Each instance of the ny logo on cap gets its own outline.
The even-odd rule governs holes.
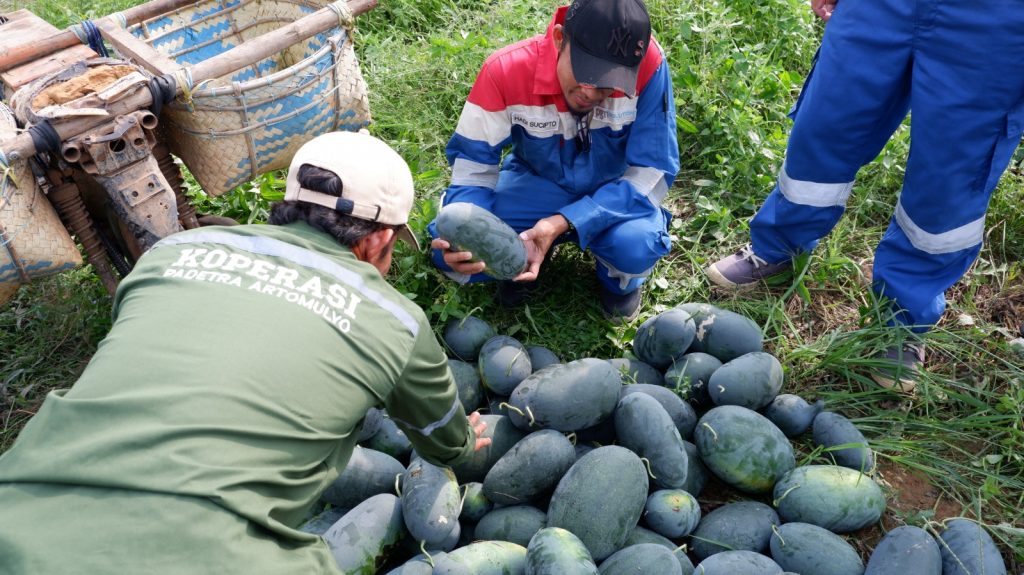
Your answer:
[[[627,52],[629,42],[632,34],[626,26],[620,26],[613,29],[608,43],[606,47],[611,55],[624,58],[628,57]]]

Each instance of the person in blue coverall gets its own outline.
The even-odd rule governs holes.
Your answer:
[[[528,266],[517,282],[537,280],[540,265],[554,244],[572,240],[595,256],[603,309],[608,317],[634,319],[640,307],[641,286],[658,260],[669,252],[669,213],[660,206],[679,169],[671,78],[663,52],[651,36],[649,16],[641,0],[578,0],[557,10],[546,33],[503,48],[487,58],[470,93],[446,153],[452,168],[452,179],[441,203],[470,202],[488,209],[520,233],[527,246]],[[471,253],[454,250],[442,239],[432,241],[434,263],[456,282],[485,281],[484,262],[473,262]],[[509,306],[522,301],[526,283],[501,282],[498,299]],[[509,145],[512,149],[502,163],[502,153]],[[430,233],[437,239],[435,224],[429,225]]]
[[[873,291],[891,302],[895,323],[923,333],[939,320],[945,309],[944,292],[962,277],[979,254],[985,232],[984,220],[989,200],[1024,132],[1024,2],[1017,0],[811,0],[813,10],[828,22],[816,61],[791,114],[794,121],[786,155],[775,188],[750,223],[751,244],[708,267],[707,274],[714,283],[727,288],[745,287],[792,267],[792,257],[811,251],[842,215],[858,169],[876,157],[910,109],[911,115],[911,145],[902,189],[887,231],[874,251]],[[915,376],[924,364],[924,348],[918,341],[889,348],[883,355],[890,367],[877,371],[873,378],[883,386],[913,389]]]

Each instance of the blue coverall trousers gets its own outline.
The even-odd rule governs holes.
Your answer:
[[[754,252],[772,264],[811,250],[842,216],[858,169],[875,158],[911,109],[911,143],[902,190],[888,228],[876,249],[873,275],[875,292],[894,301],[897,321],[923,331],[938,321],[945,308],[944,292],[963,276],[979,253],[985,232],[984,221],[989,199],[1024,132],[1024,2],[1017,0],[840,0],[827,26],[815,65],[791,114],[794,121],[785,160],[776,187],[750,224]]]
[[[638,289],[645,280],[658,260],[670,251],[670,239],[667,231],[670,215],[665,209],[656,209],[647,214],[612,226],[594,238],[587,247],[596,258],[596,274],[601,286],[615,294],[625,294]],[[524,170],[501,170],[494,197],[493,213],[519,233],[532,228],[539,220],[557,213],[559,209],[579,199],[550,180]],[[451,271],[443,260],[440,250],[432,250],[432,261],[440,270]],[[484,274],[474,274],[468,281],[490,281],[495,279]],[[433,222],[429,229],[432,236],[437,237]],[[567,236],[563,241],[575,239]]]

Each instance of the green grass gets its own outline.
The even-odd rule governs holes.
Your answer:
[[[783,155],[790,123],[786,116],[808,71],[821,29],[802,0],[648,1],[657,37],[667,52],[674,78],[682,169],[666,204],[673,213],[674,251],[658,265],[644,297],[643,318],[686,301],[710,301],[750,316],[765,327],[768,346],[786,366],[786,392],[826,399],[830,408],[851,417],[870,439],[883,462],[923,473],[955,510],[983,520],[1000,541],[1012,573],[1024,567],[1024,423],[1024,359],[1006,346],[1024,320],[1024,172],[1019,152],[991,204],[986,245],[971,272],[950,291],[950,307],[940,326],[928,335],[930,372],[913,399],[876,389],[863,375],[873,353],[903,334],[879,328],[885,315],[864,284],[874,247],[887,226],[901,183],[910,130],[901,128],[873,163],[861,170],[844,219],[807,260],[803,273],[773,288],[736,298],[710,289],[701,268],[747,241],[747,222],[770,190]],[[547,0],[457,2],[453,0],[382,0],[380,7],[359,19],[358,48],[371,93],[372,131],[397,148],[414,169],[419,196],[412,225],[422,231],[436,212],[436,202],[450,175],[442,152],[480,65],[490,51],[544,29],[555,2]],[[546,345],[567,359],[589,356],[612,357],[627,353],[636,326],[609,326],[598,311],[591,256],[565,246],[543,275],[541,294],[521,311],[497,309],[490,286],[456,286],[432,270],[425,255],[402,250],[396,258],[392,277],[398,288],[421,305],[439,328],[448,319],[475,313],[526,343]],[[25,288],[13,304],[0,310],[0,449],[5,449],[50,387],[70,384],[108,325],[109,303],[89,274],[79,271]],[[280,198],[281,176],[271,174],[235,193],[215,200],[197,196],[200,207],[247,221],[262,221],[268,199]],[[59,26],[116,11],[128,3],[117,0],[31,0],[27,7]],[[894,521],[921,524],[936,518],[935,510],[894,513]],[[814,451],[807,442],[799,444],[805,457]]]

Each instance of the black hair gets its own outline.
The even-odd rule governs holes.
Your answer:
[[[272,204],[269,221],[273,225],[282,225],[298,221],[302,221],[328,234],[345,247],[353,247],[366,236],[381,229],[392,229],[397,231],[401,226],[379,223],[342,214],[330,208],[311,203],[295,201],[283,201]],[[308,164],[302,164],[298,169],[297,180],[303,188],[333,196],[339,196],[343,187],[341,179],[333,172]]]

